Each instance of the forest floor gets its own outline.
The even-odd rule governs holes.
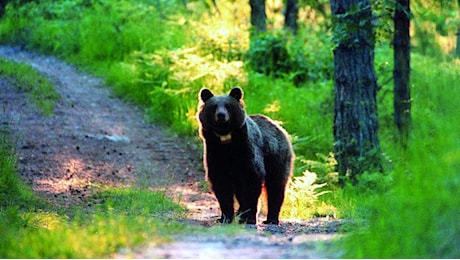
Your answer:
[[[182,220],[194,225],[212,226],[219,215],[219,207],[213,195],[200,189],[204,180],[200,149],[194,143],[175,135],[162,126],[147,122],[144,111],[135,105],[114,97],[102,80],[81,71],[54,57],[40,55],[9,46],[0,46],[0,56],[32,66],[52,82],[61,98],[56,104],[52,115],[47,117],[37,112],[26,96],[0,75],[0,101],[2,108],[0,119],[3,125],[7,123],[17,144],[18,168],[22,178],[41,197],[54,204],[64,206],[78,205],[91,206],[87,198],[98,188],[106,186],[133,186],[163,191],[188,209],[187,219]],[[333,250],[331,241],[340,236],[337,232],[343,221],[330,218],[316,218],[308,220],[281,220],[281,225],[247,225],[248,232],[235,235],[181,235],[173,238],[171,243],[121,250],[110,257],[117,258],[303,258],[331,258],[340,256],[340,252]]]

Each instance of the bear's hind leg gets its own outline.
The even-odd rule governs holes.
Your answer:
[[[267,220],[262,223],[267,224],[279,224],[279,215],[282,203],[283,203],[284,199],[284,189],[279,191],[279,192],[274,192],[272,189],[272,193],[270,196],[270,193],[267,188],[268,208]],[[282,194],[278,193],[282,192]]]
[[[240,207],[238,211],[237,215],[239,218],[239,224],[256,224],[257,207],[257,203],[253,204],[251,205],[253,206],[248,206]]]
[[[267,224],[279,224],[279,214],[284,200],[285,194],[285,187],[287,181],[283,179],[284,180],[279,180],[275,181],[269,180],[265,183],[267,195],[267,201],[268,209],[267,220],[262,223]]]

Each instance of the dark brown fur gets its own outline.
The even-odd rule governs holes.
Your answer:
[[[243,100],[243,91],[239,88],[233,88],[228,95],[215,96],[210,90],[203,88],[200,93],[200,105],[198,115],[200,126],[200,135],[204,142],[204,162],[207,178],[215,195],[219,202],[222,214],[219,222],[231,223],[234,218],[233,198],[236,198],[240,206],[237,212],[240,218],[240,223],[256,224],[257,204],[263,185],[266,189],[268,209],[266,224],[279,224],[279,213],[284,199],[285,189],[293,167],[294,154],[286,131],[266,116],[260,115],[246,115]]]

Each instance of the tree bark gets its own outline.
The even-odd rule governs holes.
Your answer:
[[[265,4],[265,0],[250,0],[251,14],[250,20],[252,25],[256,32],[265,32],[266,30],[266,21]]]
[[[340,184],[344,185],[346,180],[351,180],[353,184],[357,182],[357,177],[364,172],[382,171],[380,156],[380,148],[378,136],[378,125],[376,95],[377,91],[377,78],[374,67],[374,52],[375,38],[372,23],[372,12],[369,0],[331,0],[331,6],[334,31],[334,40],[336,44],[334,51],[334,78],[335,100],[334,135],[334,147]]]
[[[394,25],[394,37],[393,41],[394,55],[394,69],[393,73],[394,83],[394,121],[398,130],[397,139],[403,148],[407,147],[411,124],[411,106],[410,83],[410,36],[409,32],[410,20],[410,0],[397,0],[395,4]]]
[[[456,37],[457,35],[456,46],[456,57],[459,58],[460,58],[460,25],[458,25],[457,30]],[[457,6],[459,15],[460,17],[460,0],[458,0],[458,8]]]
[[[460,26],[459,25],[457,31],[456,35],[457,37],[456,44],[456,57],[459,58],[460,58]]]
[[[285,28],[289,30],[295,35],[297,34],[298,26],[297,20],[298,16],[299,9],[298,4],[298,0],[286,0],[285,17],[285,25],[284,23]]]

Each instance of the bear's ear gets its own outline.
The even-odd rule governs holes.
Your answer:
[[[215,95],[209,90],[210,89],[204,88],[202,89],[201,89],[200,93],[200,97],[203,102],[205,102],[209,99]]]
[[[243,90],[239,87],[234,87],[230,92],[230,94],[229,95],[234,98],[238,101],[240,101],[240,100],[243,96]]]

